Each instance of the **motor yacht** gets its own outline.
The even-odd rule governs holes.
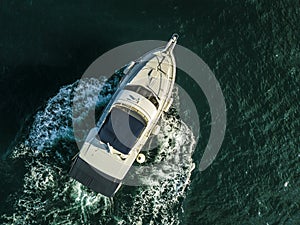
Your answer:
[[[118,191],[125,177],[135,160],[139,163],[143,163],[147,159],[140,151],[151,135],[157,135],[160,128],[158,124],[163,112],[167,112],[172,104],[172,90],[174,85],[176,73],[176,64],[173,51],[178,39],[178,35],[174,34],[166,45],[155,49],[145,54],[138,59],[130,62],[123,70],[124,75],[120,83],[118,88],[104,110],[95,128],[91,129],[79,153],[74,159],[69,173],[71,177],[93,190],[106,196],[111,197]]]

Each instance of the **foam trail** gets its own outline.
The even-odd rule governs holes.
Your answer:
[[[113,201],[88,189],[69,177],[66,172],[70,165],[71,159],[78,150],[72,132],[72,104],[74,91],[78,91],[83,94],[76,97],[83,104],[78,106],[78,111],[77,120],[83,119],[89,113],[81,109],[92,107],[98,104],[105,105],[109,100],[112,92],[116,87],[103,80],[90,79],[82,82],[82,86],[77,86],[78,82],[61,88],[58,94],[49,100],[44,109],[37,113],[27,138],[15,147],[10,157],[15,161],[24,161],[25,167],[25,174],[23,180],[23,187],[9,197],[14,211],[1,216],[0,221],[4,224],[102,224],[179,224],[178,209],[181,205],[180,200],[184,195],[194,165],[191,158],[195,138],[187,126],[174,115],[164,115],[161,122],[163,128],[158,137],[160,145],[157,155],[153,161],[157,163],[166,161],[167,162],[176,160],[177,164],[169,165],[168,172],[157,170],[162,178],[159,186],[147,186],[135,187],[134,193],[127,193],[126,186],[118,192]],[[96,94],[101,91],[100,95]]]
[[[76,98],[84,103],[80,107],[88,108],[96,104],[106,103],[107,99],[98,95],[104,84],[104,81],[100,81],[95,79],[91,79],[84,82],[82,86],[77,86],[78,82],[61,88],[58,94],[48,101],[44,110],[38,112],[35,117],[27,139],[16,146],[13,151],[10,157],[15,160],[25,160],[25,166],[27,171],[24,176],[24,184],[22,189],[13,197],[15,202],[14,205],[15,212],[11,215],[2,215],[0,221],[3,220],[8,224],[14,223],[21,224],[33,224],[46,222],[58,224],[74,224],[79,221],[85,224],[89,224],[89,215],[91,210],[95,214],[100,212],[105,214],[106,210],[109,210],[110,202],[103,196],[87,190],[84,186],[68,177],[62,166],[69,163],[71,158],[77,150],[75,145],[73,149],[67,145],[74,141],[72,134],[72,103],[74,91],[82,91],[82,94]],[[83,118],[86,115],[79,115]]]
[[[180,199],[184,197],[186,188],[189,183],[189,179],[194,168],[194,164],[191,157],[195,144],[195,140],[189,128],[181,121],[172,116],[164,116],[162,122],[163,129],[158,138],[161,144],[155,163],[166,161],[167,163],[172,162],[165,174],[162,170],[160,176],[164,176],[164,179],[160,179],[159,185],[144,186],[140,187],[134,198],[134,203],[129,217],[128,218],[131,224],[179,224],[178,211],[173,209],[180,205]],[[169,140],[176,141],[172,144]]]

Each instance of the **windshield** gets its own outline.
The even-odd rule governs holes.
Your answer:
[[[145,97],[146,98],[157,108],[159,107],[159,104],[156,97],[155,96],[151,91],[146,88],[142,86],[136,85],[127,85],[129,86],[125,86],[124,89],[127,90],[133,91]]]
[[[101,141],[112,146],[115,149],[123,153],[124,154],[128,154],[134,145],[144,129],[146,125],[146,123],[142,117],[137,113],[131,110],[123,108],[114,107],[108,115],[98,134]]]

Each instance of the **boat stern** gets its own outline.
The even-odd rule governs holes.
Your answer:
[[[111,177],[103,173],[92,166],[85,161],[79,156],[77,156],[73,163],[69,173],[70,176],[78,181],[85,186],[86,186],[98,193],[100,193],[108,197],[112,197],[117,191],[121,185],[121,181]]]

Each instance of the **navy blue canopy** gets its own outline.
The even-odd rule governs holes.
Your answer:
[[[123,109],[115,107],[111,111],[108,115],[98,134],[101,141],[107,144],[109,143],[113,148],[123,153],[124,154],[128,154],[136,142],[138,138],[144,129],[145,127],[145,122],[140,115],[133,111],[127,109]]]

